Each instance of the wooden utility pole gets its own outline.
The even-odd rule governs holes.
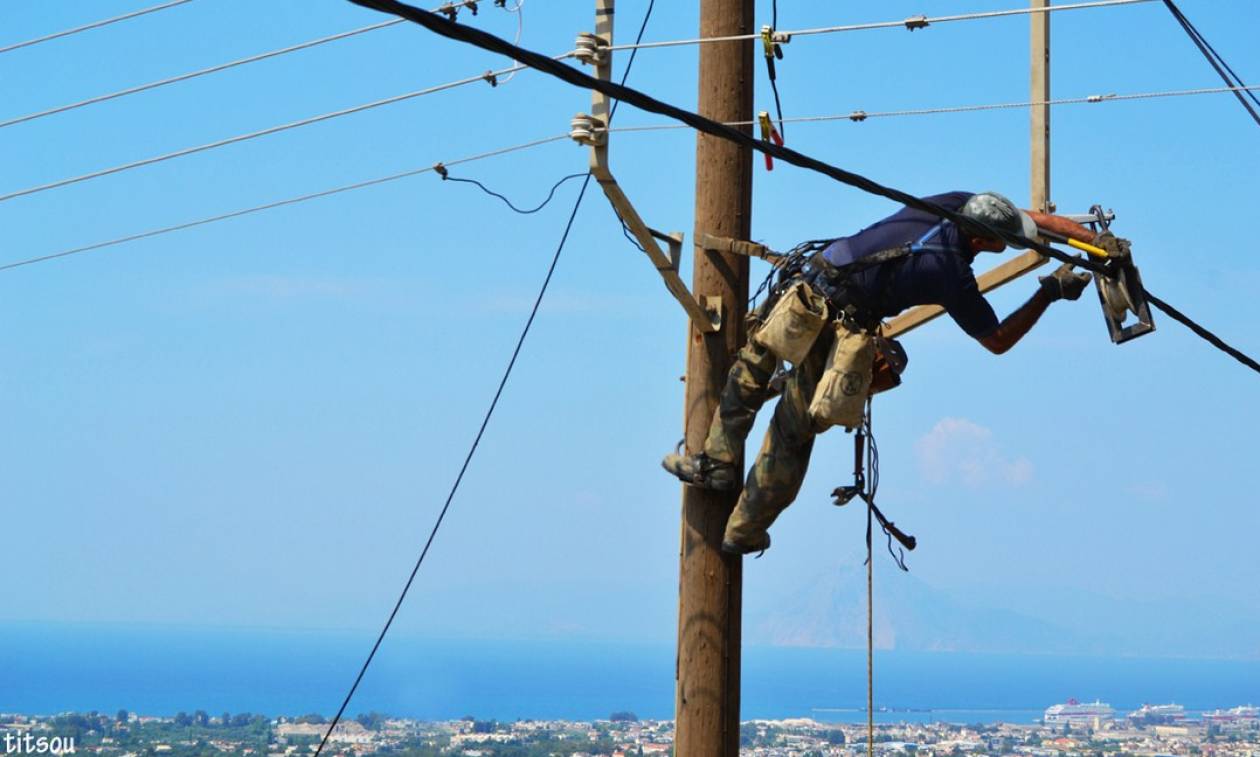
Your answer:
[[[1050,194],[1050,106],[1046,104],[1034,104],[1031,108],[1031,174],[1031,190],[1030,203],[1033,210],[1050,213],[1054,210]],[[1030,14],[1031,29],[1030,48],[1030,68],[1031,100],[1035,103],[1046,103],[1050,98],[1050,12],[1043,11]],[[1035,9],[1049,7],[1049,0],[1031,0],[1031,7]]]
[[[680,567],[680,606],[677,668],[675,753],[681,757],[713,757],[738,754],[740,698],[742,559],[719,551],[726,521],[736,499],[735,494],[721,494],[684,486]],[[692,292],[701,303],[714,296],[721,297],[723,327],[708,335],[689,325],[685,398],[685,439],[688,452],[700,452],[735,352],[743,345],[750,259],[744,256],[708,252],[695,247]],[[751,216],[752,151],[711,136],[697,134],[695,241],[707,233],[739,239],[749,239]],[[721,122],[753,120],[754,41],[750,40],[699,45],[699,114]],[[753,34],[754,0],[700,0],[700,37]]]

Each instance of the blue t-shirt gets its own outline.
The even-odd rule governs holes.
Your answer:
[[[919,243],[909,257],[876,266],[853,275],[853,283],[866,292],[882,318],[891,317],[912,306],[931,304],[942,306],[965,332],[975,338],[984,338],[1000,325],[995,312],[979,291],[971,265],[975,254],[954,224],[924,212],[907,207],[851,236],[836,240],[820,253],[831,265],[842,266],[874,253],[908,244]],[[974,192],[950,192],[923,198],[949,210],[958,211]]]

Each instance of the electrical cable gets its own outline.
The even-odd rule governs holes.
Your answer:
[[[1106,274],[1106,267],[1082,256],[1070,255],[1041,242],[985,224],[903,191],[880,184],[866,177],[769,141],[758,140],[748,133],[662,101],[633,88],[592,77],[584,72],[532,51],[514,45],[483,30],[451,23],[433,14],[394,0],[348,0],[354,4],[404,17],[442,36],[503,54],[570,84],[625,101],[640,109],[680,121],[701,132],[826,176],[870,194],[874,194],[949,221],[970,232],[999,239],[1015,246],[1033,250],[1049,258],[1069,263],[1092,272]],[[1208,339],[1214,346],[1224,345]]]
[[[917,16],[900,20],[824,27],[785,31],[781,33],[790,39],[794,37],[893,28],[919,29],[934,24],[962,21],[981,20],[1003,17],[1147,3],[1156,0],[1095,0],[1097,1],[1031,8],[1022,8],[931,17]],[[704,37],[609,46],[610,51],[672,47],[750,40],[760,38],[760,33],[713,37]]]
[[[404,19],[394,19],[293,45],[159,80],[36,112],[0,121],[0,128],[3,128],[143,92],[208,75],[240,66],[303,50],[403,23]]]
[[[344,714],[402,605],[449,509],[500,399],[544,298],[590,183],[592,174],[587,173],[532,308],[514,348],[513,352],[477,433],[422,550],[392,610],[366,659],[313,756],[319,757]],[[656,0],[650,0],[639,33],[640,39],[651,17]],[[633,64],[632,56],[622,76],[622,83],[626,82]],[[618,102],[614,103],[609,115],[609,123],[615,115]]]
[[[1233,93],[1256,123],[1260,126],[1260,116],[1253,104],[1260,105],[1260,99],[1247,88],[1245,84],[1223,58],[1181,11],[1172,0],[1163,0],[1164,4],[1217,73],[1228,86],[1240,88]],[[1242,90],[1246,91],[1253,101],[1249,103],[1243,95]]]
[[[451,89],[484,80],[488,76],[496,76],[525,68],[522,63],[510,67],[422,89],[295,121],[136,161],[0,195],[0,203],[16,198],[39,193],[90,180],[135,169],[242,142],[310,125]]]
[[[473,184],[489,195],[498,198],[512,210],[518,214],[527,215],[536,213],[543,209],[552,199],[557,189],[569,180],[589,175],[586,172],[565,176],[552,186],[545,200],[537,206],[531,209],[522,209],[513,204],[507,197],[488,188],[478,180],[444,175],[443,180],[448,181]]]
[[[102,27],[185,4],[192,0],[171,0],[171,1],[113,17],[101,20],[29,40],[0,47],[0,54],[5,53]]]
[[[201,145],[4,194],[0,194],[0,202],[46,191],[226,146],[352,114],[481,81],[494,81],[501,76],[510,76],[525,67],[519,63],[509,67],[400,95]],[[1099,0],[1092,2],[1038,8],[945,16],[926,20],[930,23],[1033,13],[1149,2],[1155,0]],[[682,44],[739,39],[751,39],[759,35],[741,35],[734,37],[711,38],[670,42],[611,46],[609,50],[630,49],[634,50]],[[816,34],[900,25],[905,22],[884,22],[879,24],[801,30],[788,33],[794,35]],[[574,56],[571,51],[553,57],[558,61]],[[378,23],[347,34],[384,27]],[[30,119],[21,117],[15,121],[0,123],[0,127]],[[784,120],[779,106],[780,123]],[[42,114],[33,114],[29,117],[38,117]],[[512,48],[521,49],[515,43]]]
[[[856,110],[846,114],[792,117],[783,120],[792,123],[813,123],[843,121],[861,122],[870,119],[977,112],[1045,106],[1056,106],[1074,104],[1092,104],[1193,96],[1209,94],[1232,93],[1244,89],[1250,93],[1260,89],[1260,85],[1251,85],[1244,87],[1219,87],[1161,91],[1126,94],[1109,94],[1047,100],[954,106],[871,112]],[[608,133],[624,133],[679,130],[692,128],[685,124],[667,123],[661,124],[616,127],[608,129]],[[730,121],[722,123],[727,126],[755,126],[755,121]]]
[[[229,212],[94,243],[0,265],[0,272],[16,268],[119,245],[253,214],[277,208],[304,203],[316,199],[396,181],[405,178],[436,171],[436,166],[427,166],[385,176]],[[448,167],[472,162],[569,139],[566,133],[448,161],[442,164]]]

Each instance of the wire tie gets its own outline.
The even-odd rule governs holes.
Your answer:
[[[448,2],[438,8],[438,12],[446,15],[449,21],[454,22],[457,20],[458,12],[458,7],[454,3]]]
[[[484,73],[482,78],[486,81],[493,87],[497,87],[498,83],[497,77],[493,71],[489,70]]]
[[[478,12],[478,0],[464,0],[463,5],[470,10],[472,15],[476,16]]]
[[[449,171],[445,165],[441,162],[436,162],[433,167],[433,170],[440,176],[443,181],[449,178]]]
[[[494,0],[495,7],[503,8],[506,9],[506,0]]]
[[[905,20],[904,24],[908,30],[913,31],[917,29],[927,28],[930,24],[926,16],[922,15],[910,17]]]
[[[861,122],[867,119],[868,115],[865,111],[861,110],[856,110],[851,113],[848,117],[848,119],[854,122]]]

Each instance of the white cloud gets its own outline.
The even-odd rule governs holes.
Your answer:
[[[1034,472],[1033,464],[1026,458],[1008,456],[994,440],[991,430],[964,418],[943,418],[916,442],[915,449],[921,475],[930,483],[939,484],[959,482],[968,487],[977,488],[993,485],[1020,486],[1031,480]]]

